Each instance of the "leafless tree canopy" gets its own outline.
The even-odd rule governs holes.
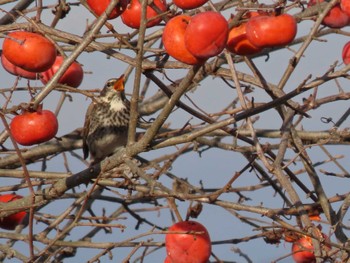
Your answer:
[[[347,153],[345,148],[350,142],[347,122],[350,111],[348,107],[340,107],[350,96],[347,87],[349,66],[344,65],[339,58],[333,58],[333,64],[319,67],[316,74],[309,73],[306,66],[298,70],[309,58],[305,53],[321,44],[326,37],[349,36],[348,28],[334,29],[323,26],[321,22],[330,8],[340,1],[334,0],[310,7],[300,0],[260,4],[254,1],[212,1],[188,14],[206,10],[220,11],[228,18],[231,13],[236,14],[229,27],[239,24],[246,10],[279,10],[291,14],[297,19],[299,32],[296,39],[288,47],[268,48],[252,57],[235,55],[225,50],[202,65],[189,66],[173,59],[166,54],[161,41],[164,25],[170,17],[183,11],[168,1],[168,12],[160,14],[164,22],[153,28],[146,28],[143,22],[139,30],[129,29],[128,33],[120,33],[118,22],[106,21],[106,14],[96,18],[89,14],[85,1],[0,0],[0,29],[2,40],[10,31],[23,29],[41,33],[50,39],[67,58],[55,76],[44,86],[21,80],[3,72],[0,79],[11,79],[9,86],[1,83],[0,190],[1,194],[14,192],[23,195],[23,199],[0,204],[0,218],[24,209],[29,213],[25,221],[13,231],[1,230],[0,261],[13,260],[24,262],[130,262],[162,262],[165,257],[164,238],[167,228],[174,222],[191,219],[202,222],[212,235],[212,251],[211,262],[231,262],[235,256],[241,262],[254,262],[254,252],[240,248],[245,242],[266,246],[258,249],[277,249],[276,245],[307,235],[312,237],[317,262],[347,262],[349,258],[347,211],[349,207]],[[54,107],[60,120],[68,117],[61,112],[66,107],[86,113],[75,99],[84,97],[89,102],[97,95],[100,87],[90,87],[85,81],[79,89],[57,84],[57,80],[74,60],[96,54],[122,68],[127,79],[127,91],[131,109],[127,147],[98,164],[89,167],[89,162],[82,158],[81,126],[73,122],[67,129],[71,132],[36,146],[24,147],[16,144],[11,138],[9,127],[12,118],[23,109],[41,104],[47,105],[48,96],[55,94],[57,103]],[[61,29],[60,22],[72,18],[87,27],[83,35],[73,34],[69,28]],[[238,235],[221,237],[215,235],[217,228],[232,220],[232,229],[246,229]],[[276,261],[292,262],[289,244],[272,258]],[[265,67],[283,69],[283,74],[265,74]],[[319,238],[320,228],[330,239]],[[41,16],[50,17],[51,23],[42,22]],[[107,14],[118,1],[112,0]],[[320,214],[321,221],[311,220]],[[312,61],[315,68],[319,66],[317,61]],[[89,257],[81,257],[87,250]],[[211,171],[206,173],[205,167],[210,167]],[[324,249],[326,243],[331,250]]]

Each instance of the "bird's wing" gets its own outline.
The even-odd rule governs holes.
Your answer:
[[[91,113],[95,105],[93,101],[89,106],[86,113],[85,118],[85,119],[82,136],[83,138],[83,149],[84,159],[88,159],[87,158],[89,155],[89,149],[87,143],[87,138],[89,133],[90,125]]]

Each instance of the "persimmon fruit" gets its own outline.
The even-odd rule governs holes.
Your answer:
[[[124,24],[132,28],[138,29],[140,27],[141,21],[141,11],[142,7],[140,1],[138,0],[131,0],[126,9],[121,15],[122,21]],[[146,17],[148,21],[146,27],[152,27],[158,25],[162,20],[162,18],[157,16],[159,15],[155,9],[154,9],[149,5],[147,8],[146,13]],[[167,9],[166,1],[164,0],[153,0],[153,4],[157,7],[164,13]]]
[[[345,1],[343,1],[343,5],[337,4],[331,8],[331,9],[328,13],[324,18],[322,22],[322,24],[331,28],[341,28],[346,26],[349,25],[350,21],[350,17],[344,9],[345,9],[348,4],[346,6]],[[324,0],[311,0],[308,2],[308,6],[312,6],[317,4],[318,3],[324,2]],[[345,8],[341,8],[342,5]]]
[[[348,0],[341,0],[340,2],[340,6],[341,10],[347,14],[349,17],[350,15],[350,1]]]
[[[346,65],[350,63],[350,41],[346,43],[343,48],[342,53],[342,58],[345,65],[346,63]]]
[[[104,13],[111,1],[112,0],[87,0],[86,2],[87,4],[90,8],[97,16],[101,16]],[[125,10],[128,4],[128,0],[119,0],[119,3],[117,4],[109,15],[108,18],[110,20],[115,18],[121,15]]]
[[[311,237],[307,236],[303,236],[292,244],[292,256],[295,263],[312,263],[316,262],[316,258],[314,254],[314,249]],[[321,238],[321,235],[325,240],[329,239],[327,235],[324,234],[320,231],[319,233]],[[323,249],[329,250],[331,248],[330,247],[326,245],[322,245]]]
[[[13,230],[20,224],[21,224],[27,213],[25,211],[22,211],[18,212],[3,218],[0,218],[0,228],[2,228],[8,230]],[[3,194],[5,195],[0,195],[0,202],[5,203],[6,203],[23,198],[21,195],[11,194]]]
[[[292,15],[286,14],[276,16],[272,15],[265,15],[252,17],[246,24],[246,35],[248,40],[255,46],[260,48],[282,46],[287,45],[293,41],[296,35],[297,31],[297,25],[296,21]]]
[[[31,80],[37,79],[37,73],[28,71],[17,66],[12,63],[2,54],[1,57],[1,62],[4,69],[11,74],[17,76],[22,77],[28,79],[33,79]]]
[[[83,79],[83,74],[84,76],[83,70],[81,66],[78,62],[74,61],[60,78],[58,82],[58,83],[66,85],[77,88],[81,83]],[[57,72],[64,61],[63,57],[59,55],[60,56],[57,56],[55,61],[51,68],[44,72],[40,73],[40,78],[44,85],[45,84],[51,79],[56,72]]]
[[[191,53],[196,57],[206,59],[218,55],[225,48],[228,36],[229,30],[228,24],[225,18],[218,12],[211,11],[207,11],[194,15],[189,22],[184,37],[185,44],[187,49]]]
[[[246,22],[244,22],[239,25],[235,27],[232,28],[229,33],[227,42],[226,47],[229,51],[238,55],[250,55],[255,54],[261,51],[263,49],[254,45],[248,40],[246,32]],[[254,17],[260,15],[256,12],[250,12],[243,18],[249,18]]]
[[[192,65],[204,62],[205,60],[196,57],[189,52],[185,44],[185,40],[184,36],[188,25],[191,19],[189,15],[182,14],[184,15],[179,15],[172,18],[168,21],[164,29],[162,38],[165,49],[169,55],[178,60],[184,63]]]
[[[56,49],[53,43],[46,38],[40,34],[36,33],[21,31],[16,31],[8,34],[3,43],[2,51],[4,56],[12,63],[16,66],[31,72],[41,72],[46,70],[50,68],[53,64],[55,60],[56,56]]]
[[[203,5],[209,1],[207,0],[173,0],[173,3],[180,8],[187,10],[197,8]]]
[[[185,232],[183,233],[178,233],[174,234],[170,233],[166,234],[165,240],[165,244],[167,253],[167,258],[165,262],[180,263],[186,262],[187,263],[207,263],[211,253],[211,243],[209,234],[206,228],[201,224],[195,221],[182,221],[184,222],[179,222],[171,226],[168,230],[171,231]]]
[[[37,109],[39,110],[32,112],[26,111],[20,115],[15,116],[11,122],[10,127],[11,133],[15,141],[21,145],[28,146],[45,142],[53,138],[56,134],[58,130],[58,122],[55,114],[48,110]]]

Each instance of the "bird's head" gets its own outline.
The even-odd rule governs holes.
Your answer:
[[[122,75],[118,78],[113,78],[108,80],[105,85],[103,89],[100,94],[100,97],[107,100],[107,101],[111,101],[115,99],[120,99],[125,100],[124,85],[125,80],[124,75]]]

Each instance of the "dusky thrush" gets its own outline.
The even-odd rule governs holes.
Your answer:
[[[127,141],[128,126],[130,114],[130,102],[126,99],[124,91],[124,75],[117,79],[115,78],[108,80],[96,100],[91,103],[86,113],[83,134],[83,148],[84,158],[86,159],[90,153],[91,164],[97,163],[116,152],[122,147],[126,145]]]

